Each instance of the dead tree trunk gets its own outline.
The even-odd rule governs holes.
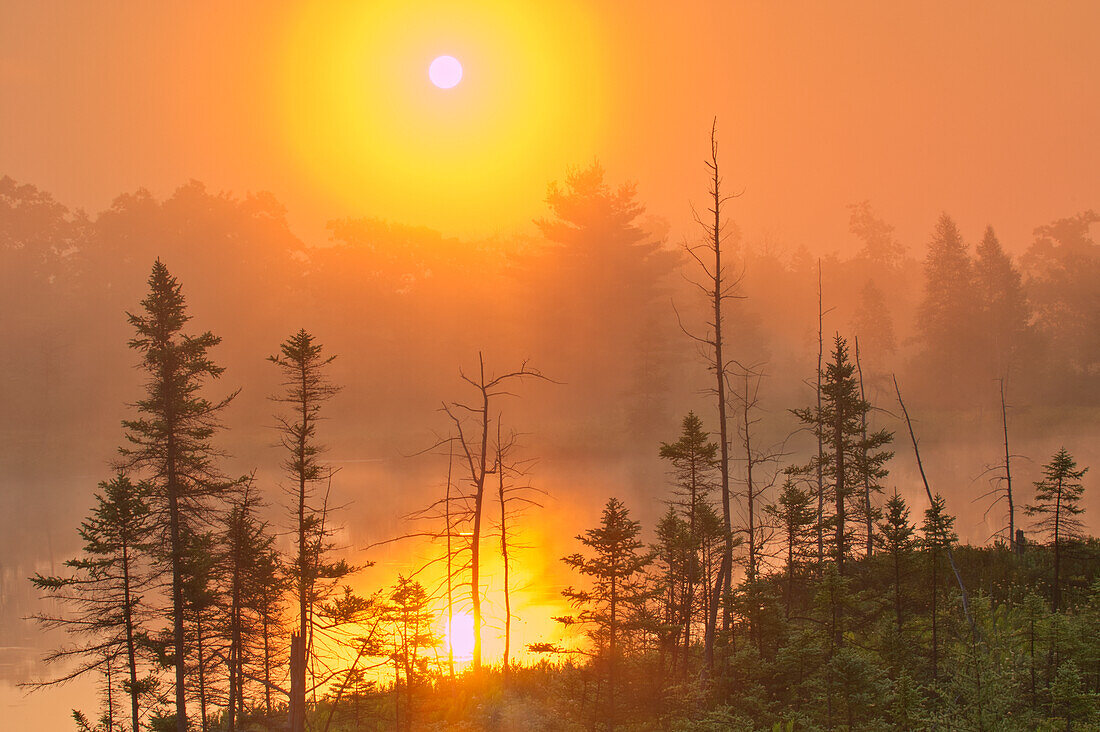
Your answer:
[[[824,451],[823,438],[818,429],[817,441],[818,455],[816,475],[817,479],[817,508],[816,523],[817,545],[817,570],[819,574],[822,570],[824,559],[824,480],[823,473]],[[817,413],[819,420],[822,410],[822,398],[821,383],[823,352],[823,324],[821,263],[819,258],[818,263],[818,347],[816,381],[816,401]]]
[[[1012,479],[1010,461],[1009,434],[1007,424],[1007,411],[1004,379],[999,379],[1004,445],[1004,467],[1005,491],[1008,507],[1008,523],[1009,545],[1012,550],[1018,553],[1020,549],[1016,540],[1014,501],[1012,489]]]
[[[501,443],[501,435],[500,422],[498,416],[497,431],[497,456],[498,494],[500,510],[500,541],[503,564],[503,590],[505,609],[505,629],[502,668],[503,685],[507,686],[509,678],[511,615],[509,571],[509,564],[506,501],[503,457],[504,459],[504,449]]]
[[[867,418],[866,411],[861,411],[861,457],[864,467],[861,471],[863,475],[864,501],[864,506],[866,525],[866,556],[870,557],[873,553],[873,514],[871,502],[871,485],[869,471],[866,467],[867,455],[866,445],[867,441]],[[854,346],[855,362],[857,370],[861,401],[866,402],[863,374],[861,366],[858,337],[854,338]]]
[[[930,504],[933,502],[933,496],[921,460],[917,441],[908,412],[902,399],[896,377],[893,380],[898,400],[907,426],[921,478]],[[977,637],[978,633],[977,627],[969,609],[969,596],[967,590],[957,566],[950,545],[946,545],[945,552],[960,590],[963,608],[966,619],[970,628],[972,637]]]
[[[482,665],[482,619],[480,577],[480,545],[486,478],[490,471],[487,461],[489,444],[490,404],[493,397],[508,394],[502,385],[513,379],[526,377],[545,378],[536,370],[528,368],[527,363],[523,363],[519,370],[490,378],[486,377],[483,355],[479,351],[479,378],[475,380],[460,372],[460,377],[478,391],[478,403],[474,406],[458,402],[444,404],[443,408],[457,428],[459,443],[463,451],[473,492],[472,533],[470,538],[471,566],[470,592],[474,629],[473,668],[478,671]],[[479,434],[475,443],[467,435],[460,413],[473,415],[475,422],[474,427]]]
[[[712,126],[710,159],[705,162],[710,172],[710,187],[708,192],[711,203],[708,212],[713,217],[706,220],[696,214],[696,220],[708,234],[704,244],[687,247],[687,251],[705,273],[708,282],[698,287],[705,293],[713,310],[712,334],[705,338],[690,336],[711,350],[714,359],[708,364],[714,373],[720,447],[720,474],[724,544],[719,572],[710,596],[705,623],[704,642],[705,661],[708,669],[713,669],[718,608],[725,606],[724,623],[728,631],[730,616],[730,608],[723,598],[728,598],[732,587],[733,544],[729,468],[729,442],[726,395],[727,369],[724,353],[723,319],[722,303],[732,297],[736,281],[726,282],[721,245],[725,238],[721,213],[723,203],[735,196],[722,195],[718,154],[716,119]],[[704,260],[696,249],[706,249],[709,257],[713,257],[712,264]]]
[[[448,672],[452,682],[455,678],[454,655],[452,638],[453,628],[453,555],[451,505],[452,477],[454,452],[453,439],[448,440],[449,448],[446,493],[444,502],[446,542],[446,584],[447,590]]]

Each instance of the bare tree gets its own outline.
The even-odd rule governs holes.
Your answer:
[[[706,232],[706,239],[697,245],[685,245],[686,251],[702,270],[706,278],[706,283],[695,283],[713,307],[713,320],[707,323],[710,332],[705,336],[697,336],[684,329],[685,333],[705,349],[710,371],[714,371],[715,385],[714,394],[718,411],[719,463],[723,526],[725,532],[723,553],[717,581],[714,586],[705,625],[704,650],[707,667],[713,669],[718,607],[725,606],[724,625],[728,629],[730,616],[728,596],[732,589],[733,541],[729,468],[729,440],[727,410],[727,375],[729,366],[724,356],[723,317],[723,302],[734,297],[739,278],[728,278],[722,259],[722,244],[727,239],[722,213],[722,204],[739,195],[723,194],[718,154],[717,123],[716,118],[712,125],[710,144],[710,158],[704,162],[710,172],[708,219],[704,219],[698,212],[693,212],[695,220]]]
[[[907,426],[921,478],[930,506],[936,503],[925,473],[919,451],[918,443],[909,414],[903,401],[897,381],[896,375],[893,380],[898,401]],[[969,608],[969,595],[955,561],[950,545],[944,548],[960,590],[961,598],[964,612],[973,636],[977,636],[978,630]]]
[[[510,395],[506,387],[511,382],[528,378],[547,379],[538,371],[529,367],[525,360],[519,369],[496,376],[487,376],[483,355],[479,352],[479,371],[476,380],[459,371],[461,379],[477,391],[475,403],[455,402],[445,403],[442,408],[454,424],[462,456],[465,460],[472,496],[472,533],[470,539],[470,594],[474,628],[474,642],[473,663],[475,669],[480,669],[482,664],[482,618],[480,565],[481,561],[480,543],[487,476],[496,468],[489,462],[491,407],[494,398]]]
[[[1010,458],[1009,437],[1007,421],[1007,411],[1004,378],[999,380],[999,386],[1004,444],[1004,469],[1005,491],[1008,507],[1009,545],[1018,551],[1015,523],[1015,512],[1012,488],[1012,480]]]

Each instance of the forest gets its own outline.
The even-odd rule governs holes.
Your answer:
[[[1100,215],[1087,210],[1035,227],[1033,240],[1010,254],[991,226],[966,234],[948,212],[929,222],[927,241],[908,247],[867,201],[848,207],[852,252],[826,256],[744,240],[735,224],[739,191],[712,135],[695,194],[697,232],[678,244],[640,202],[634,185],[614,182],[598,162],[576,167],[548,186],[537,235],[465,241],[379,219],[332,220],[325,244],[308,245],[291,233],[283,206],[267,193],[239,197],[190,182],[160,201],[144,189],[122,195],[97,215],[68,208],[34,185],[0,179],[0,245],[7,424],[0,462],[21,493],[4,492],[9,516],[40,510],[65,523],[67,560],[43,564],[32,522],[14,523],[1,542],[22,573],[16,602],[0,609],[53,647],[23,686],[31,693],[79,678],[96,680],[99,705],[72,711],[81,732],[284,730],[1083,730],[1100,729],[1100,546],[1087,513],[1100,393],[1100,248],[1091,237]]]

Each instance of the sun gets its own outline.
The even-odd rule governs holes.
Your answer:
[[[435,58],[429,66],[429,77],[433,84],[442,89],[449,89],[454,87],[462,80],[463,70],[461,63],[454,56],[443,55]]]
[[[451,626],[447,635],[450,648],[456,660],[467,660],[472,659],[474,650],[474,620],[471,614],[454,614],[451,622]]]

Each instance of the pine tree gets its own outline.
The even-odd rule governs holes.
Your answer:
[[[662,654],[667,651],[671,657],[669,664],[670,673],[674,673],[680,656],[681,638],[690,633],[692,600],[691,591],[697,570],[696,539],[692,536],[689,526],[671,505],[657,524],[656,532],[657,540],[653,547],[661,595],[660,632]],[[689,658],[690,646],[684,642],[683,653],[685,670]]]
[[[108,665],[118,656],[124,660],[126,671],[124,686],[130,698],[132,731],[139,728],[141,698],[153,689],[154,676],[139,676],[152,609],[143,602],[143,594],[150,590],[154,579],[144,558],[152,549],[153,527],[148,501],[150,489],[145,483],[134,484],[122,473],[111,481],[100,483],[91,515],[80,525],[79,534],[84,542],[83,556],[66,561],[65,566],[74,571],[69,576],[43,576],[37,573],[30,579],[34,586],[47,592],[49,597],[73,609],[72,614],[62,616],[41,614],[33,616],[44,628],[61,628],[82,640],[79,645],[59,649],[46,656],[46,662],[77,660],[77,664],[58,679],[47,684],[61,683]]]
[[[340,390],[328,380],[326,370],[336,356],[326,356],[322,345],[303,328],[280,344],[280,353],[268,358],[283,374],[283,392],[272,399],[289,407],[290,414],[277,417],[282,444],[288,454],[282,466],[292,485],[287,489],[292,498],[296,552],[290,567],[298,608],[298,631],[291,643],[299,646],[297,656],[302,662],[292,665],[291,729],[295,732],[304,730],[306,682],[306,670],[315,654],[313,616],[316,605],[325,600],[339,581],[355,570],[343,560],[330,560],[332,525],[326,523],[328,508],[328,491],[319,496],[318,485],[331,479],[332,471],[319,460],[325,448],[317,442],[317,429],[323,405]]]
[[[1093,240],[1091,231],[1100,220],[1100,213],[1091,210],[1036,228],[1034,240],[1021,261],[1027,274],[1026,289],[1033,308],[1035,325],[1044,336],[1049,362],[1061,380],[1064,395],[1076,402],[1086,388],[1094,399],[1096,395],[1094,375],[1100,363],[1100,308],[1097,303],[1096,281],[1100,281],[1100,244]]]
[[[249,482],[227,515],[220,542],[223,549],[222,563],[228,603],[224,608],[221,623],[226,643],[226,671],[228,676],[227,727],[229,732],[237,729],[238,720],[243,720],[246,708],[246,679],[265,672],[265,658],[259,658],[264,646],[264,616],[269,598],[277,589],[266,585],[280,582],[275,570],[277,557],[274,547],[275,537],[257,514],[262,508],[258,494]]]
[[[910,520],[910,509],[895,489],[893,496],[886,502],[883,519],[878,526],[879,532],[876,538],[879,547],[889,555],[893,570],[894,600],[897,633],[901,633],[903,626],[902,579],[904,562],[914,547],[914,527]]]
[[[811,533],[815,523],[815,513],[811,505],[813,497],[810,493],[799,488],[792,478],[788,477],[783,485],[783,489],[776,503],[765,508],[766,512],[772,516],[780,526],[785,538],[785,558],[787,587],[786,596],[786,615],[790,617],[794,596],[794,581],[800,564],[810,559],[814,555],[810,545],[813,540]]]
[[[1083,512],[1080,502],[1084,490],[1080,481],[1089,468],[1076,469],[1077,463],[1063,446],[1052,458],[1050,462],[1043,466],[1043,479],[1035,482],[1036,502],[1025,507],[1025,512],[1030,516],[1041,517],[1034,526],[1050,538],[1053,552],[1052,589],[1052,609],[1057,612],[1061,604],[1062,592],[1061,560],[1064,554],[1066,543],[1080,538],[1083,524],[1077,517]]]
[[[897,342],[892,318],[884,294],[870,278],[861,290],[859,303],[852,327],[863,345],[874,373],[881,373],[882,366],[897,352]]]
[[[672,477],[675,482],[674,492],[674,504],[679,510],[679,515],[686,524],[691,546],[684,570],[682,609],[680,620],[685,658],[690,654],[692,628],[696,609],[700,604],[697,599],[702,570],[701,554],[703,542],[700,514],[703,505],[708,503],[710,493],[714,490],[717,465],[718,446],[703,429],[702,421],[691,411],[683,419],[680,439],[673,443],[661,443],[659,456],[672,464]]]
[[[643,575],[653,559],[652,553],[643,553],[644,543],[639,539],[640,523],[631,519],[627,507],[616,498],[610,498],[604,509],[600,526],[577,536],[578,540],[593,553],[590,558],[578,553],[562,558],[566,565],[591,580],[591,589],[579,590],[569,587],[561,592],[579,612],[576,616],[559,618],[566,625],[580,624],[587,627],[587,633],[607,666],[607,693],[604,720],[609,728],[614,726],[616,718],[616,690],[620,651],[623,635],[636,627],[635,620],[652,594]]]
[[[977,328],[978,301],[975,295],[973,264],[955,222],[945,213],[937,222],[924,264],[924,294],[918,312],[918,338],[921,345],[919,364],[928,385],[935,385],[936,393],[944,398],[954,398],[965,395],[973,389],[972,375],[961,370],[971,362]]]
[[[929,556],[930,572],[932,644],[931,655],[933,681],[938,680],[940,647],[939,641],[938,612],[939,567],[942,554],[958,541],[954,530],[955,518],[946,513],[946,502],[939,493],[933,497],[930,507],[925,512],[922,527],[922,543]]]
[[[405,729],[412,730],[413,708],[413,696],[415,687],[427,681],[428,673],[427,669],[428,659],[423,653],[438,646],[442,640],[432,630],[436,615],[430,608],[431,600],[420,583],[400,575],[397,584],[390,596],[390,601],[386,611],[386,618],[392,626],[394,652],[392,658],[394,665],[404,673],[405,707]]]
[[[808,464],[794,469],[794,474],[809,474],[820,468],[826,481],[827,490],[833,504],[833,514],[827,521],[833,533],[831,552],[839,574],[844,577],[846,560],[851,546],[851,527],[848,523],[849,510],[858,516],[865,498],[859,489],[867,482],[875,492],[881,491],[881,479],[888,475],[885,466],[894,453],[882,449],[892,441],[892,433],[884,429],[864,436],[866,418],[871,409],[871,404],[861,398],[855,367],[849,360],[846,341],[839,334],[835,337],[832,358],[822,375],[822,403],[820,408],[811,407],[792,411],[822,441],[823,453],[820,459],[815,456]]]
[[[189,320],[181,286],[159,259],[154,263],[149,280],[149,294],[141,301],[142,314],[128,314],[129,323],[137,332],[128,345],[142,355],[141,367],[148,376],[144,398],[135,403],[140,416],[123,422],[129,445],[120,449],[123,468],[144,472],[152,489],[150,504],[153,516],[165,539],[157,553],[170,575],[172,639],[175,670],[175,723],[177,732],[187,731],[184,565],[188,534],[198,531],[210,516],[211,509],[233,486],[216,468],[215,459],[221,455],[210,441],[220,427],[218,415],[237,393],[213,403],[199,394],[204,385],[224,373],[207,354],[221,340],[208,331],[192,337],[181,332]]]
[[[974,265],[974,276],[981,315],[981,331],[984,356],[987,360],[991,377],[1002,378],[1008,374],[1010,368],[1018,363],[1027,335],[1030,312],[1020,273],[1002,247],[991,227],[987,227],[982,240],[977,247]]]

